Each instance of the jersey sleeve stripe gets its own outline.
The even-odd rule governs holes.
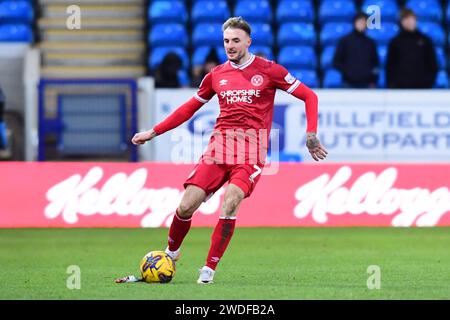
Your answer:
[[[287,93],[291,93],[299,86],[301,82],[298,80],[296,80],[286,91]]]
[[[194,96],[195,99],[202,103],[206,103],[210,100],[208,100],[202,98],[196,93]]]

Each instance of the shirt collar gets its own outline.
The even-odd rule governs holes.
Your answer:
[[[250,65],[254,60],[255,59],[255,55],[251,53],[250,54],[250,58],[245,62],[239,65],[231,61],[230,60],[230,65],[234,68],[242,70],[243,69]]]

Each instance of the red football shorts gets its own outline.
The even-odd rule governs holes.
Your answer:
[[[242,189],[246,197],[250,196],[254,189],[261,175],[262,170],[262,166],[247,164],[221,164],[200,162],[195,167],[187,179],[184,184],[185,189],[189,185],[194,185],[204,190],[208,199],[227,182],[237,185],[241,189]]]

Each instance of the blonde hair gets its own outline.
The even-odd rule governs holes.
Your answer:
[[[232,17],[227,20],[223,25],[222,27],[222,31],[224,31],[228,28],[240,29],[244,31],[250,36],[251,34],[251,28],[249,24],[241,17],[240,16],[238,17]]]

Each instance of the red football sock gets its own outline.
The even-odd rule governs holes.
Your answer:
[[[220,218],[215,228],[211,237],[211,244],[210,248],[206,262],[206,266],[207,266],[214,270],[216,269],[217,265],[224,253],[231,239],[234,232],[236,219],[234,218],[229,219],[224,218]]]
[[[191,225],[191,221],[192,217],[187,219],[179,217],[177,209],[172,222],[169,231],[168,242],[168,246],[170,251],[175,251],[179,249],[185,237],[189,230]]]

